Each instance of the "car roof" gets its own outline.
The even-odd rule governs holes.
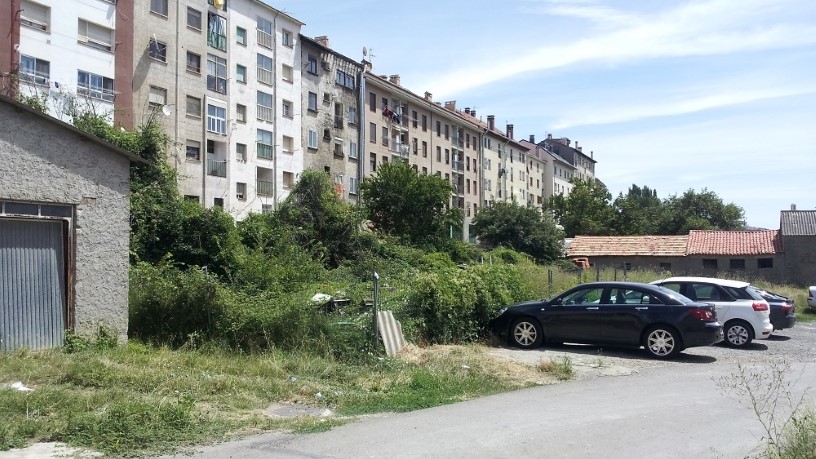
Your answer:
[[[601,281],[597,282],[589,282],[580,284],[575,287],[622,287],[626,288],[627,287],[648,288],[652,289],[658,287],[658,286],[652,284],[648,284],[639,282],[621,281]]]
[[[742,288],[750,285],[750,283],[742,281],[724,279],[707,277],[677,276],[654,282],[656,283],[677,282],[693,282],[710,283],[727,287]]]

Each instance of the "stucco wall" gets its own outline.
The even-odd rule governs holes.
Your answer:
[[[816,285],[816,236],[783,236],[783,246],[786,262],[786,277],[789,282],[803,286]]]
[[[128,314],[129,179],[129,159],[59,125],[0,101],[0,149],[0,199],[49,203],[70,204],[76,206],[73,234],[73,246],[75,261],[74,284],[67,287],[74,290],[74,331],[83,334],[94,334],[99,324],[103,324],[118,334],[121,340],[126,340]]]

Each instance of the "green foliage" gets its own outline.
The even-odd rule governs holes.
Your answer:
[[[568,195],[560,194],[553,195],[550,199],[549,206],[553,211],[556,221],[562,226],[567,237],[573,237],[577,235],[609,235],[614,233],[612,225],[614,214],[611,205],[611,195],[604,186],[594,181],[575,179],[571,181],[574,186]]]
[[[515,250],[529,254],[538,261],[545,262],[561,257],[563,246],[563,232],[558,228],[548,212],[542,213],[538,208],[527,206],[520,206],[515,203],[497,202],[493,206],[480,210],[473,223],[474,230],[481,241],[490,248],[501,246],[509,246]]]
[[[618,235],[649,235],[658,234],[658,222],[662,212],[662,203],[657,196],[657,192],[646,186],[642,188],[633,184],[625,196],[621,193],[614,202],[616,217],[613,223]]]
[[[381,164],[374,176],[366,179],[360,185],[361,201],[366,209],[370,220],[382,231],[398,237],[417,245],[427,245],[440,246],[448,239],[451,228],[459,229],[462,225],[463,217],[460,209],[445,209],[450,201],[453,189],[448,181],[436,176],[419,174],[407,163],[398,162]]]
[[[37,94],[27,95],[19,94],[18,97],[19,102],[29,107],[42,113],[48,113],[47,101],[48,103],[48,96],[47,92],[42,94]]]
[[[691,189],[679,197],[674,195],[665,200],[658,229],[659,234],[675,234],[680,235],[687,234],[691,230],[742,230],[745,226],[743,209],[733,204],[725,204],[717,194],[706,189],[698,193]]]

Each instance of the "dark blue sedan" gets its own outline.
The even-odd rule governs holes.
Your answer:
[[[593,282],[579,285],[550,300],[522,302],[502,309],[497,317],[490,321],[490,328],[497,334],[520,348],[534,348],[546,343],[560,343],[567,342],[604,345],[643,347],[655,358],[669,358],[690,347],[711,345],[723,339],[722,325],[718,322],[713,305],[695,302],[671,290],[654,285],[630,282]]]

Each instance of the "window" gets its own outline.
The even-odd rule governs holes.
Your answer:
[[[247,145],[245,144],[240,143],[236,143],[236,157],[237,161],[242,162],[246,162],[247,160]]]
[[[200,74],[201,70],[201,56],[192,52],[188,51],[187,54],[187,59],[186,70],[193,73]]]
[[[422,141],[422,156],[425,158],[427,158],[428,152],[428,148],[427,150],[428,145],[426,141]]]
[[[294,45],[292,37],[292,32],[289,31],[285,29],[283,29],[281,33],[281,42],[283,45],[291,48]]]
[[[344,155],[344,141],[341,139],[335,137],[333,145],[333,152],[334,156],[339,157],[343,157]]]
[[[584,289],[580,289],[569,294],[561,300],[561,304],[566,305],[596,305],[600,303],[603,291],[603,288],[586,288]]]
[[[195,97],[187,95],[186,98],[186,114],[191,117],[200,118],[202,110],[202,102],[200,98]]]
[[[382,135],[381,139],[382,145],[388,146],[388,128],[384,126],[383,128],[382,126]]]
[[[349,177],[349,194],[352,195],[356,195],[357,193],[357,178],[355,177]]]
[[[426,115],[422,115],[422,129],[423,131],[427,131],[427,117]]]
[[[214,207],[219,207],[223,209],[224,205],[224,199],[222,198],[215,198],[214,197],[213,202]]]
[[[436,160],[437,162],[441,162],[442,158],[441,148],[442,147],[438,146],[436,148]]]
[[[169,15],[168,14],[168,0],[150,0],[150,12],[158,14],[165,16]]]
[[[664,271],[669,272],[671,272],[671,263],[663,262],[664,263],[659,263],[659,268]]]
[[[186,145],[186,159],[191,160],[196,160],[196,161],[200,160],[200,149],[201,145],[199,141],[187,140]]]
[[[449,125],[445,123],[444,128],[444,137],[447,141],[449,139],[450,129]]]
[[[358,120],[357,119],[357,111],[356,107],[350,107],[352,106],[348,107],[348,119],[349,124],[357,124]]]
[[[283,188],[286,189],[290,189],[293,187],[294,183],[294,175],[292,172],[284,171],[283,174]]]
[[[374,123],[370,123],[369,132],[369,136],[371,144],[372,143],[376,143],[376,124]]]
[[[46,85],[51,78],[51,63],[35,57],[20,55],[20,79],[32,83]]]
[[[745,259],[730,259],[729,262],[729,268],[732,270],[744,270],[745,268]]]
[[[25,0],[23,0],[20,9],[20,23],[24,26],[35,29],[48,32],[50,29],[50,8],[42,5]]]
[[[308,111],[315,112],[317,111],[317,94],[313,92],[308,92]]]
[[[758,259],[757,260],[757,265],[758,269],[762,269],[773,268],[773,258],[760,258]]]
[[[151,39],[149,45],[149,57],[162,62],[166,62],[166,49],[167,47],[165,43],[158,41],[154,39]]]
[[[370,91],[369,96],[369,103],[370,111],[375,112],[376,112],[376,94]]]
[[[372,153],[370,153],[370,170],[371,172],[375,172],[376,170],[376,154]]]
[[[241,104],[237,104],[236,107],[236,121],[240,123],[246,123],[246,106]]]
[[[272,132],[264,130],[258,129],[256,135],[256,139],[257,157],[267,159],[273,159],[273,136]]]
[[[209,90],[223,94],[227,94],[227,80],[226,59],[210,54],[208,54],[207,61],[207,86]]]
[[[318,135],[317,131],[313,129],[309,129],[308,134],[308,145],[307,143],[308,148],[313,149],[317,149],[318,147]]]
[[[344,87],[348,89],[355,90],[355,81],[353,76],[341,70],[337,70],[336,77],[336,84]]]
[[[703,268],[706,269],[718,269],[718,266],[717,259],[704,259],[702,260]]]
[[[79,70],[78,75],[77,94],[86,96],[92,98],[113,102],[115,96],[114,89],[114,79]]]
[[[236,41],[239,45],[246,46],[247,44],[247,33],[246,29],[237,26],[236,31]]]
[[[257,104],[257,119],[270,122],[274,122],[273,108],[273,104],[274,104],[272,95],[261,91],[257,91],[257,96],[256,100]]]
[[[441,123],[442,122],[438,121],[436,123],[436,133],[437,137],[440,137],[441,135]]]
[[[187,10],[187,27],[200,31],[202,27],[202,16],[201,11],[188,7]]]
[[[217,133],[222,135],[226,135],[226,108],[208,104],[207,109],[207,130],[211,132]]]
[[[282,77],[283,81],[291,83],[293,82],[293,69],[290,65],[282,64],[281,68],[282,72]]]
[[[78,42],[105,51],[112,51],[113,36],[113,32],[111,29],[80,19],[78,21]]]
[[[208,45],[222,51],[226,51],[227,35],[227,22],[225,18],[213,13],[208,13]]]
[[[413,128],[417,128],[418,119],[418,115],[416,111],[412,111],[412,117],[411,119]]]
[[[282,116],[289,118],[293,118],[294,114],[292,108],[292,102],[283,99],[282,104]]]
[[[284,135],[282,138],[282,152],[286,154],[293,154],[294,152],[294,141],[293,137],[288,136]]]
[[[269,85],[273,85],[273,63],[272,59],[268,57],[261,54],[257,54],[257,78],[259,82]]]
[[[358,157],[358,145],[355,141],[350,141],[349,146],[349,155],[348,155],[350,159],[357,159]]]
[[[258,44],[269,49],[273,49],[272,23],[265,19],[259,17],[257,21],[257,34]]]
[[[149,88],[149,92],[148,103],[150,107],[155,108],[161,108],[166,105],[167,99],[167,89],[151,85]]]
[[[246,84],[247,82],[247,70],[245,66],[238,64],[236,64],[236,78],[235,78],[237,82]]]
[[[239,200],[246,200],[246,183],[238,182],[236,184],[236,198]]]
[[[317,57],[313,56],[314,55],[309,55],[308,57],[308,61],[306,69],[307,69],[307,73],[314,75],[318,75],[317,64]]]

